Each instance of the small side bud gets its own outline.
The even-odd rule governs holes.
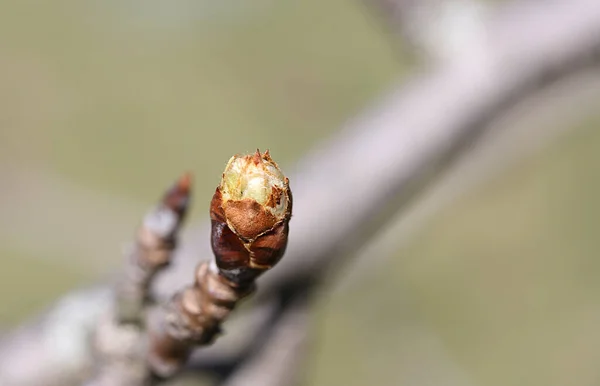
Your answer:
[[[179,217],[183,217],[189,205],[190,195],[191,193],[192,177],[191,173],[187,172],[178,179],[175,183],[165,194],[162,200],[162,204],[179,215]]]
[[[143,222],[142,230],[146,232],[150,232],[154,237],[169,242],[174,238],[186,216],[190,202],[192,179],[190,172],[182,176],[166,191],[157,207],[146,215]]]
[[[285,251],[292,208],[292,198],[288,180],[283,174],[276,163],[272,160],[268,151],[263,154],[258,150],[253,155],[235,156],[230,159],[222,176],[222,180],[213,197],[210,210],[212,223],[211,243],[217,264],[223,275],[234,282],[242,282],[252,279],[273,266],[279,261]]]

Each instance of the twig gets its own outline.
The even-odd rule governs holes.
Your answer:
[[[184,365],[195,346],[211,344],[220,332],[220,325],[240,300],[251,293],[253,287],[239,287],[225,279],[215,268],[211,269],[208,263],[203,263],[197,268],[195,285],[179,292],[165,308],[151,314],[148,330],[150,341],[149,363],[155,374],[161,377],[170,377]]]
[[[91,339],[95,359],[94,374],[84,386],[130,386],[147,384],[151,378],[146,365],[145,328],[144,324],[146,311],[149,301],[149,285],[156,274],[170,263],[179,230],[186,214],[190,202],[191,174],[185,174],[166,192],[158,205],[146,215],[137,233],[135,244],[126,256],[124,273],[115,289],[115,302],[98,321]]]
[[[257,150],[256,154],[243,157],[232,157],[223,174],[222,180],[213,197],[210,210],[212,225],[211,241],[215,258],[211,264],[203,263],[196,269],[195,284],[177,293],[165,309],[155,315],[155,321],[148,326],[150,342],[149,364],[155,374],[162,377],[169,377],[182,367],[195,346],[211,344],[220,331],[220,326],[239,301],[250,294],[254,289],[256,278],[274,266],[281,258],[287,245],[288,225],[291,216],[292,204],[288,180],[283,175],[268,153],[262,154]]]
[[[186,215],[190,199],[191,177],[189,173],[183,176],[166,192],[159,205],[146,215],[141,226],[138,230],[135,244],[128,254],[124,274],[117,287],[117,318],[122,323],[129,323],[140,324],[143,319],[143,312],[145,304],[149,297],[149,286],[156,273],[163,269],[170,263],[176,243],[177,234]]]

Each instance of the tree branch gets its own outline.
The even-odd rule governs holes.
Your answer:
[[[403,45],[411,48],[426,59],[443,60],[449,60],[462,54],[464,49],[472,49],[474,43],[481,39],[485,34],[486,21],[494,6],[487,3],[475,0],[362,0],[366,8],[374,13],[386,30],[390,32],[394,39]]]
[[[264,338],[259,346],[245,356],[245,360],[240,362],[226,379],[221,382],[219,386],[276,386],[297,385],[302,379],[302,370],[306,357],[309,342],[310,318],[310,304],[309,295],[305,289],[294,292],[293,297],[286,299],[279,311],[276,318],[264,333]]]

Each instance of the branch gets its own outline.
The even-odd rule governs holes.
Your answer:
[[[492,19],[482,40],[485,44],[465,48],[465,55],[413,80],[393,93],[304,158],[290,176],[295,194],[295,216],[292,220],[290,242],[285,260],[268,276],[261,279],[256,301],[267,304],[282,290],[299,279],[320,278],[326,266],[335,267],[360,243],[372,235],[373,230],[385,223],[391,214],[403,207],[457,157],[496,119],[524,97],[561,78],[598,63],[600,48],[600,3],[594,0],[575,0],[570,2],[524,3],[510,5]],[[102,295],[106,289],[71,296],[71,306],[77,304],[80,310],[62,304],[37,324],[26,326],[10,335],[0,349],[0,384],[12,386],[67,384],[67,380],[81,375],[89,364],[80,333],[92,324],[99,310],[90,308],[91,302],[98,298],[95,308],[108,307],[109,303]],[[188,279],[199,257],[211,253],[207,236],[181,248],[172,268],[159,277],[153,293],[165,300]],[[241,341],[237,347],[227,346],[225,338],[196,358],[222,358],[242,352],[249,342]],[[50,338],[50,332],[70,323],[74,326],[71,334]],[[63,316],[59,321],[54,316],[60,310]],[[209,235],[207,226],[199,234]]]
[[[137,232],[135,244],[126,256],[125,267],[123,274],[114,290],[115,299],[112,305],[98,321],[91,335],[90,345],[94,359],[94,370],[90,380],[85,383],[86,386],[130,386],[147,384],[152,377],[146,366],[146,350],[145,345],[146,337],[145,318],[147,309],[152,303],[149,294],[149,286],[156,274],[170,263],[177,240],[179,231],[188,209],[190,200],[191,176],[187,174],[179,179],[163,196],[158,205],[147,214]]]
[[[310,301],[308,291],[300,289],[294,293],[292,298],[287,298],[277,314],[277,318],[270,324],[259,345],[245,355],[244,360],[239,363],[225,380],[218,385],[223,386],[280,386],[297,384],[302,380],[304,372],[301,370],[305,361],[309,343]]]
[[[160,270],[166,268],[171,261],[173,252],[177,241],[177,235],[187,212],[190,200],[191,174],[185,174],[166,193],[157,207],[148,213],[137,233],[135,244],[126,257],[124,274],[116,288],[117,318],[121,323],[129,323],[139,325],[143,322],[143,312],[147,301],[150,297],[149,288],[154,277]]]
[[[391,32],[395,41],[400,39],[403,45],[413,49],[419,54],[424,55],[424,59],[449,60],[462,54],[464,50],[472,49],[474,44],[479,44],[482,38],[486,33],[485,27],[488,16],[494,7],[484,2],[475,0],[362,0],[366,8],[374,13],[386,30]]]

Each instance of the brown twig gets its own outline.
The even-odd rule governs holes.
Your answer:
[[[135,244],[128,254],[123,277],[118,284],[116,292],[117,300],[117,318],[122,323],[131,323],[140,324],[143,319],[143,311],[149,296],[149,287],[153,277],[170,263],[176,243],[177,233],[181,226],[189,206],[191,185],[191,176],[188,172],[180,178],[164,195],[159,205],[146,215],[141,226],[138,230]]]
[[[187,211],[190,199],[191,181],[191,174],[185,174],[165,193],[157,206],[147,214],[137,232],[135,244],[127,254],[124,273],[115,289],[116,303],[99,319],[92,337],[93,354],[96,359],[92,378],[85,386],[126,386],[147,384],[150,378],[145,359],[145,329],[144,322],[146,309],[149,304],[149,286],[156,274],[170,263],[176,243],[177,235]]]
[[[220,326],[239,301],[253,291],[257,277],[271,268],[279,261],[285,251],[292,207],[291,194],[288,181],[270,157],[268,151],[262,154],[258,150],[255,154],[242,157],[234,156],[229,162],[211,202],[210,211],[212,224],[211,243],[215,258],[211,263],[202,263],[197,267],[194,285],[178,292],[165,308],[158,312],[149,325],[149,364],[153,372],[160,377],[169,377],[182,367],[195,346],[211,344],[221,330]]]

